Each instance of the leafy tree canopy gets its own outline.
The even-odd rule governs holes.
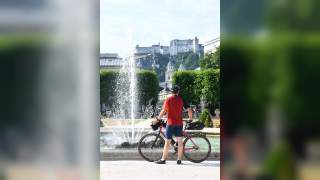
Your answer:
[[[200,64],[201,69],[206,69],[213,68],[215,69],[220,68],[220,47],[219,47],[216,52],[207,54],[201,59],[200,60],[199,64]]]

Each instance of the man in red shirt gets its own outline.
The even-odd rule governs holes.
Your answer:
[[[181,164],[181,160],[183,152],[182,132],[183,128],[183,119],[182,121],[183,106],[186,106],[183,101],[183,99],[179,95],[180,87],[175,85],[172,89],[172,95],[165,100],[163,106],[162,110],[159,115],[159,117],[155,117],[157,121],[162,118],[166,113],[167,115],[166,138],[163,153],[161,160],[155,162],[158,164],[165,164],[168,156],[168,153],[170,145],[172,138],[173,135],[176,136],[178,144],[178,155],[177,164]],[[188,114],[190,121],[192,118],[192,112],[191,108],[188,107]]]

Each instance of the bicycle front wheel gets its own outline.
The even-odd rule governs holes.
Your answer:
[[[189,137],[184,140],[184,154],[185,158],[192,162],[197,163],[203,162],[205,160],[210,156],[211,150],[211,145],[208,139],[203,135],[194,135],[190,137]]]
[[[138,147],[139,155],[140,153],[141,157],[147,161],[151,162],[156,161],[161,159],[162,155],[163,147],[164,147],[165,141],[161,136],[156,133],[151,133],[143,136],[139,142]]]

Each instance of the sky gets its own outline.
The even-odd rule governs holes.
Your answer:
[[[122,57],[126,57],[130,55],[137,44],[140,46],[150,46],[154,44],[159,44],[169,46],[171,39],[193,39],[196,35],[199,39],[200,43],[219,37],[220,37],[220,0],[100,0],[100,53],[117,53]]]

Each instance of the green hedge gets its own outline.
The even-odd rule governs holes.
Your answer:
[[[279,42],[278,47],[283,47],[276,52],[278,57],[278,70],[274,73],[278,80],[274,91],[273,96],[283,109],[285,113],[289,127],[295,129],[301,129],[308,128],[311,130],[307,133],[314,131],[320,135],[319,129],[320,125],[320,119],[318,113],[319,109],[320,95],[319,97],[320,87],[319,83],[320,75],[319,71],[320,67],[320,54],[319,50],[320,46],[320,36],[306,36],[298,35],[292,37],[284,38]]]
[[[13,128],[17,127],[32,132],[33,128],[25,128],[26,125],[33,124],[40,125],[42,121],[39,114],[42,111],[43,105],[39,103],[40,96],[39,93],[39,81],[41,78],[42,66],[47,63],[48,44],[43,36],[42,38],[35,36],[26,36],[12,35],[4,36],[0,35],[0,59],[1,63],[0,68],[0,80],[1,84],[0,93],[0,126],[4,128],[11,126]]]
[[[207,101],[209,104],[209,106],[211,106],[215,108],[219,108],[220,104],[220,69],[206,69],[208,70],[198,71],[196,73],[196,80],[195,84],[196,88],[196,92],[200,97],[202,96],[206,102]]]
[[[154,105],[156,104],[158,99],[159,85],[156,73],[152,71],[144,70],[142,70],[137,72],[137,86],[138,92],[137,90],[138,100],[139,106],[143,106],[148,105],[149,101],[150,102]],[[117,91],[116,88],[117,79],[119,75],[119,71],[115,70],[109,70],[105,69],[100,71],[100,103],[102,104],[106,104],[107,107],[113,107],[116,100]]]
[[[119,72],[114,70],[101,70],[100,73],[100,103],[102,104],[106,104],[106,106],[111,107],[112,107],[116,100],[116,87],[117,77],[119,76]]]
[[[156,104],[158,100],[159,86],[159,82],[157,76],[157,75],[155,72],[146,70],[142,70],[137,73],[137,80],[138,84],[137,85],[138,89],[139,105],[141,106],[145,106],[149,104],[150,101],[152,105],[156,105]]]
[[[282,112],[283,119],[287,129],[297,134],[298,131],[309,127],[310,131],[303,133],[312,134],[315,132],[315,128],[320,126],[319,116],[314,113],[318,111],[320,99],[319,97],[320,87],[318,82],[320,78],[319,70],[320,68],[320,50],[320,36],[316,35],[280,34],[267,39],[252,40],[244,39],[229,39],[224,41],[221,51],[221,93],[221,105],[223,109],[223,114],[225,122],[230,121],[237,127],[243,125],[258,130],[265,125],[266,115],[271,103],[277,106]]]
[[[199,94],[196,93],[196,79],[197,77],[195,71],[178,71],[173,74],[173,84],[178,85],[180,86],[181,90],[180,89],[180,94],[185,102],[189,104],[193,104],[194,105],[199,103],[200,101]]]
[[[205,101],[209,103],[210,110],[213,111],[214,109],[219,107],[220,91],[220,81],[219,83],[220,75],[220,69],[209,69],[202,71],[177,71],[173,76],[173,84],[179,85],[181,89],[180,94],[186,103],[194,105],[198,105],[202,96]]]

